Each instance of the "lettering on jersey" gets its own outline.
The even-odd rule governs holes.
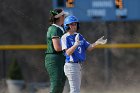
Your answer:
[[[84,43],[84,41],[82,40],[78,42],[80,42],[79,46],[80,45],[83,45]],[[72,42],[71,40],[71,44],[74,45],[75,42]]]
[[[73,46],[75,42],[71,42],[71,43]]]
[[[82,39],[80,42],[80,45],[83,45],[84,43],[84,41]]]

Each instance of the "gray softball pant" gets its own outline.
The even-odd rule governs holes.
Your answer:
[[[81,64],[77,63],[65,63],[64,68],[65,75],[67,76],[70,87],[70,93],[80,93],[81,79]]]

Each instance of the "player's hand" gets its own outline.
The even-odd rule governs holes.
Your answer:
[[[102,37],[98,39],[95,43],[97,45],[102,44],[106,44],[107,43],[107,39],[103,39],[104,37],[103,35]]]
[[[75,41],[74,45],[79,45],[80,44],[79,37],[79,32],[75,37]]]
[[[75,42],[78,42],[79,40],[79,32],[75,37]]]

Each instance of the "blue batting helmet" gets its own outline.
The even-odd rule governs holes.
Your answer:
[[[74,16],[70,15],[71,16],[67,16],[64,21],[64,29],[67,30],[69,29],[68,23],[69,24],[76,22],[78,23],[77,26],[78,26],[77,29],[79,29],[79,23],[78,19]]]

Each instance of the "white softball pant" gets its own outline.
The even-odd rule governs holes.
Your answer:
[[[69,82],[70,88],[70,93],[80,93],[81,79],[81,64],[77,63],[65,63],[64,68],[65,75],[67,76]]]

